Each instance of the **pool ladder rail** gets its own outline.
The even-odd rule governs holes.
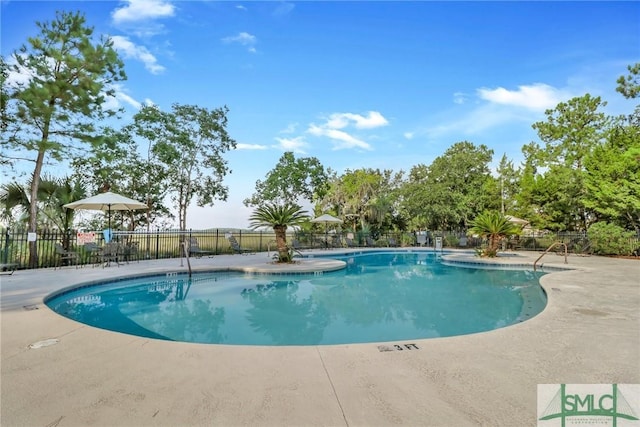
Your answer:
[[[557,246],[562,245],[564,246],[564,263],[568,265],[567,257],[567,253],[568,251],[567,246],[564,242],[560,241],[556,241],[551,245],[547,248],[547,250],[543,253],[535,260],[533,266],[535,272],[536,270],[536,266],[538,261],[542,258],[552,249]]]
[[[192,271],[190,263],[189,251],[187,247],[187,244],[184,240],[181,244],[182,251],[187,261],[188,273],[188,277],[191,278],[192,276]]]

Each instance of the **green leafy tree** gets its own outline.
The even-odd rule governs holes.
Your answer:
[[[499,195],[501,202],[501,212],[504,213],[514,214],[516,216],[520,216],[519,208],[517,201],[517,196],[520,191],[521,171],[513,165],[513,161],[509,160],[504,153],[497,168],[498,178],[495,183],[499,186]]]
[[[629,75],[625,76],[620,76],[617,81],[618,85],[616,89],[619,92],[627,99],[633,98],[637,98],[640,94],[640,63],[636,63],[636,64],[628,66]]]
[[[408,217],[424,218],[424,225],[430,229],[448,230],[465,228],[472,218],[487,208],[499,209],[500,201],[495,192],[496,187],[491,176],[489,166],[494,152],[484,145],[476,146],[470,142],[464,141],[455,144],[445,151],[443,155],[436,158],[430,166],[420,165],[414,166],[409,173],[409,179],[403,188],[403,212]]]
[[[323,200],[316,205],[316,212],[332,212],[346,220],[348,224],[359,222],[360,228],[369,230],[375,233],[380,232],[383,228],[391,226],[394,215],[397,211],[398,197],[398,192],[401,182],[402,172],[394,174],[392,170],[384,170],[363,168],[355,170],[346,170],[344,174],[339,177],[335,176],[329,183],[329,189]]]
[[[471,223],[470,233],[477,234],[484,238],[488,238],[488,247],[484,249],[481,255],[489,257],[496,257],[501,240],[506,237],[520,233],[519,228],[510,222],[504,215],[497,211],[485,211],[476,217]]]
[[[617,124],[611,128],[607,135],[607,140],[604,144],[596,146],[590,154],[585,159],[586,172],[584,181],[587,192],[584,197],[584,203],[586,207],[592,209],[601,219],[627,229],[633,229],[640,235],[640,127],[634,125],[632,118],[625,124],[621,118]]]
[[[0,204],[2,207],[1,216],[4,221],[11,226],[12,225],[20,224],[24,225],[28,224],[28,217],[30,210],[31,201],[29,192],[28,190],[29,186],[25,186],[18,182],[15,181],[3,184],[0,190]]]
[[[312,203],[323,198],[327,190],[329,174],[318,159],[314,157],[296,158],[292,152],[285,152],[279,160],[278,164],[267,175],[265,181],[257,180],[256,185],[256,191],[251,197],[244,200],[245,206],[258,206],[265,203],[285,204],[290,203],[299,203],[302,199]]]
[[[214,200],[226,200],[228,195],[228,187],[223,184],[224,177],[231,172],[223,154],[236,147],[236,143],[227,132],[227,107],[211,110],[193,105],[182,105],[177,103],[172,105],[172,112],[164,112],[155,106],[144,106],[134,117],[136,131],[138,135],[147,139],[150,145],[154,160],[164,168],[163,175],[167,178],[168,193],[178,209],[179,224],[180,230],[185,230],[187,223],[187,209],[195,196],[198,206],[213,205]]]
[[[69,250],[71,234],[74,228],[74,224],[75,210],[64,208],[65,204],[87,197],[86,189],[80,180],[67,176],[59,178],[51,177],[46,177],[42,180],[39,194],[40,194],[43,201],[43,206],[41,210],[45,217],[61,232],[62,238],[62,243],[65,248]]]
[[[113,83],[126,78],[122,62],[113,48],[111,39],[104,37],[97,41],[92,40],[93,28],[86,25],[85,18],[81,13],[58,12],[53,22],[37,23],[41,35],[32,38],[12,55],[13,62],[7,66],[10,71],[29,77],[26,82],[10,86],[4,78],[2,91],[7,93],[6,108],[12,119],[4,122],[9,126],[2,130],[6,159],[28,159],[34,163],[30,192],[30,200],[36,200],[43,167],[48,160],[61,162],[72,150],[81,148],[83,143],[96,143],[94,123],[114,112],[104,109],[106,97],[114,95]],[[37,224],[37,203],[30,205],[29,219],[29,230],[35,233]],[[29,266],[37,266],[37,242],[30,242]]]
[[[284,263],[291,262],[292,258],[292,254],[287,245],[286,238],[287,227],[300,225],[308,219],[307,212],[303,210],[300,206],[294,203],[287,203],[282,205],[272,204],[268,204],[258,207],[249,218],[251,222],[249,226],[253,229],[264,227],[273,228],[276,238],[276,243],[278,250],[278,261]]]
[[[36,202],[39,206],[38,211],[38,228],[47,227],[52,227],[59,230],[63,236],[62,241],[63,245],[68,249],[70,234],[73,228],[74,210],[62,208],[64,204],[86,197],[86,191],[80,182],[69,177],[59,178],[44,176],[39,187],[38,196]],[[3,185],[0,191],[0,204],[3,208],[2,213],[2,218],[10,224],[27,223],[31,205],[29,190],[31,184],[23,185],[16,181]],[[18,213],[18,218],[14,218],[14,213]]]
[[[537,226],[559,230],[586,230],[593,217],[584,204],[585,188],[584,182],[585,172],[585,159],[589,154],[603,139],[611,119],[598,110],[607,104],[599,98],[588,94],[558,104],[555,109],[546,111],[547,120],[533,124],[544,146],[533,143],[523,147],[527,168],[526,173],[533,173],[534,180],[527,176],[521,187],[530,198],[522,201],[522,205],[536,211],[540,220]]]
[[[167,169],[151,157],[140,155],[143,151],[135,141],[137,135],[132,124],[116,130],[105,126],[102,131],[102,143],[100,147],[93,147],[82,155],[74,158],[72,164],[75,176],[87,183],[90,193],[94,194],[108,190],[123,194],[131,198],[145,202],[150,209],[145,210],[117,211],[112,213],[113,224],[120,224],[130,230],[134,230],[141,225],[149,225],[162,218],[173,218],[172,214],[164,202],[168,187]]]
[[[638,247],[634,248],[632,239],[637,235],[634,232],[626,230],[615,224],[604,222],[598,222],[591,225],[587,232],[592,251],[596,254],[605,255],[631,255],[635,251],[640,250]]]

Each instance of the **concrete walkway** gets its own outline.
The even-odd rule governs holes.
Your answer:
[[[42,304],[43,298],[53,291],[80,283],[127,275],[186,270],[178,260],[147,261],[107,268],[19,271],[11,276],[1,276],[1,426],[237,426],[379,426],[398,425],[443,426],[536,426],[536,385],[554,383],[640,383],[640,261],[593,257],[570,256],[568,267],[576,269],[547,274],[540,280],[549,297],[545,311],[528,321],[498,330],[465,336],[411,341],[419,348],[380,352],[381,343],[326,346],[274,347],[207,345],[153,340],[92,328],[59,316]],[[194,269],[271,268],[265,254],[214,257],[190,260]],[[498,260],[504,264],[532,264],[540,253],[523,253]],[[340,268],[326,259],[314,259],[297,268],[325,269]],[[544,267],[565,267],[562,257],[550,254],[543,259]],[[449,256],[453,262],[478,260],[470,255]],[[54,345],[30,348],[32,344],[53,338]],[[389,348],[408,343],[383,343]]]

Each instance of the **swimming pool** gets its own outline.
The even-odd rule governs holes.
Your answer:
[[[191,279],[185,274],[170,273],[160,276],[133,278],[81,288],[53,296],[45,302],[55,312],[79,322],[104,329],[157,339],[203,343],[245,345],[320,345],[410,340],[477,333],[511,325],[531,318],[543,310],[546,304],[546,297],[538,282],[542,272],[493,270],[462,268],[442,265],[432,253],[369,253],[337,257],[347,263],[345,270],[316,274],[250,274],[235,272],[194,273]]]

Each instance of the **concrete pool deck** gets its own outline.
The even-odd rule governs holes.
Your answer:
[[[542,276],[541,283],[549,296],[546,310],[527,322],[479,334],[405,342],[296,347],[275,347],[208,345],[163,341],[126,335],[93,328],[59,316],[43,305],[43,298],[54,291],[80,283],[128,275],[185,271],[179,259],[134,262],[117,267],[19,271],[0,277],[1,367],[0,422],[2,426],[171,426],[211,425],[232,426],[371,426],[404,425],[437,426],[536,426],[537,384],[640,383],[640,260],[570,256],[568,266],[556,254],[548,254],[541,260],[545,268],[574,268]],[[265,267],[269,260],[264,253],[252,255],[226,255],[191,260],[193,269]],[[516,256],[499,258],[501,264],[533,264],[540,252],[518,252]],[[472,254],[457,254],[454,261],[478,261]],[[29,348],[31,344],[53,339],[54,345]],[[390,349],[400,346],[405,350],[381,351],[381,344]],[[417,349],[405,349],[404,344],[415,344]],[[327,263],[327,259],[312,259],[317,263]]]

